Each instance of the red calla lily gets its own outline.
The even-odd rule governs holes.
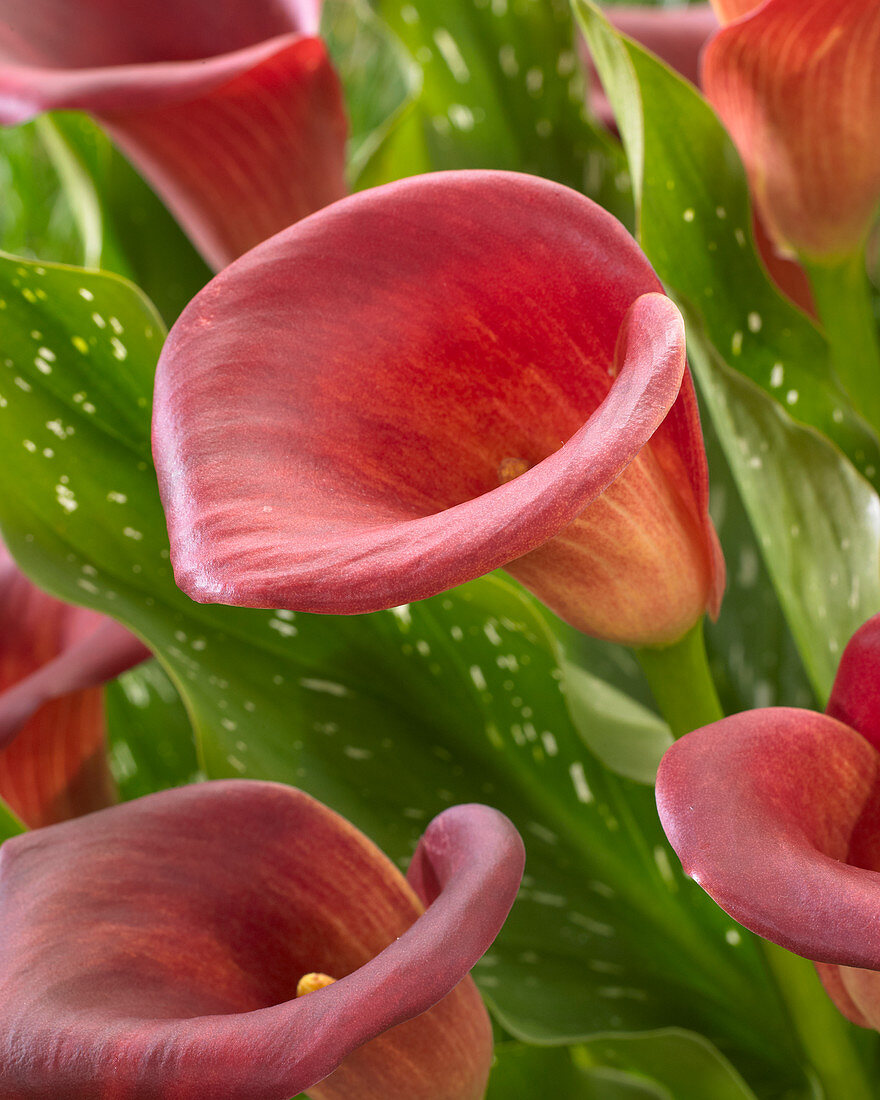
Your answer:
[[[209,263],[219,268],[285,226],[345,194],[344,161],[347,124],[340,84],[317,31],[320,0],[180,0],[160,6],[140,0],[112,4],[109,0],[0,0],[0,122],[13,125],[51,109],[79,109],[93,114],[163,198]]]
[[[844,1014],[860,1025],[880,1028],[880,943],[876,920],[880,895],[880,618],[876,616],[858,631],[845,650],[826,715],[792,708],[770,708],[745,712],[690,733],[666,752],[657,777],[657,802],[666,833],[687,871],[737,922],[796,953],[816,961],[827,990]]]
[[[683,321],[636,244],[612,216],[579,194],[545,180],[508,173],[475,171],[416,177],[348,198],[300,222],[234,263],[190,303],[166,343],[156,377],[153,442],[177,582],[194,600],[333,613],[365,612],[419,600],[503,565],[565,619],[589,633],[642,646],[675,641],[720,600],[724,566],[707,511],[707,471],[692,383],[686,369]]]
[[[114,786],[107,766],[103,706],[100,685],[150,656],[149,650],[120,625],[94,612],[62,603],[38,589],[18,569],[0,542],[0,795],[24,822],[35,828],[109,805],[114,801]]]
[[[835,260],[863,246],[880,200],[880,144],[876,139],[876,117],[880,94],[880,67],[876,63],[880,41],[880,6],[873,0],[767,0],[763,3],[717,0],[715,7],[721,20],[733,20],[713,37],[703,55],[703,87],[736,142],[749,174],[752,193],[775,246],[814,259]]]
[[[492,943],[515,899],[525,856],[518,833],[503,815],[483,805],[454,806],[433,820],[419,843],[406,881],[391,862],[352,825],[301,791],[271,783],[233,779],[166,791],[8,841],[0,851],[0,1006],[0,1091],[7,1100],[63,1096],[67,1100],[130,1100],[161,1096],[170,1100],[284,1100],[304,1089],[320,1100],[476,1100],[483,1096],[492,1055],[491,1023],[468,971]],[[318,970],[337,981],[297,998],[300,977]]]

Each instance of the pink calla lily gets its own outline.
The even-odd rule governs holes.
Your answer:
[[[876,139],[877,106],[880,101],[880,67],[876,63],[880,32],[880,6],[869,0],[715,0],[716,13],[723,22],[730,21],[711,40],[703,55],[702,86],[734,139],[748,171],[752,192],[766,227],[777,248],[814,260],[834,261],[863,246],[880,202],[880,146]]]
[[[62,603],[38,589],[18,569],[0,542],[0,795],[27,825],[39,827],[106,806],[114,800],[114,790],[106,760],[103,704],[100,685],[150,656],[150,651],[119,624],[94,612]]]
[[[707,510],[707,472],[694,391],[686,366],[683,321],[636,244],[615,219],[583,196],[548,181],[509,173],[475,171],[417,177],[345,199],[271,239],[223,272],[190,304],[168,338],[156,375],[153,442],[177,582],[194,600],[331,613],[366,612],[424,598],[503,565],[571,624],[592,634],[640,645],[671,643],[720,602],[724,566]]]
[[[454,806],[433,820],[418,845],[407,881],[378,849],[349,823],[302,792],[274,784],[233,779],[167,791],[14,839],[3,845],[0,866],[0,996],[4,1025],[0,1034],[0,1091],[7,1100],[62,1096],[67,1100],[205,1100],[284,1100],[304,1089],[319,1100],[477,1100],[484,1094],[492,1053],[492,1029],[469,971],[495,938],[517,893],[525,859],[520,838],[506,817],[483,805]],[[317,971],[337,980],[297,998],[301,977]]]
[[[13,125],[50,109],[78,109],[92,113],[158,191],[209,263],[218,269],[266,237],[346,193],[344,162],[347,124],[340,85],[324,45],[317,36],[320,0],[251,0],[246,4],[220,0],[180,0],[159,6],[139,0],[122,4],[99,0],[39,0],[0,0],[0,122]]]
[[[880,895],[880,615],[858,630],[845,650],[826,715],[790,708],[769,708],[741,713],[689,734],[667,751],[657,777],[657,801],[664,828],[686,871],[737,921],[773,942],[817,962],[821,977],[839,1009],[857,1024],[880,1028],[880,939],[876,919]]]

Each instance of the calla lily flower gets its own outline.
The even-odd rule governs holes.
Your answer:
[[[132,1100],[160,1096],[184,1100],[285,1100],[302,1090],[321,1100],[476,1100],[483,1096],[492,1055],[492,1026],[468,971],[492,943],[515,899],[525,856],[518,833],[503,815],[483,805],[454,806],[433,820],[418,845],[406,880],[389,860],[352,825],[301,791],[271,783],[233,779],[166,791],[7,841],[0,862],[0,998],[4,1021],[0,1039],[0,1093],[9,1100],[55,1095],[70,1100]]]
[[[114,788],[106,760],[103,702],[100,685],[150,656],[150,651],[119,624],[94,612],[62,603],[35,587],[18,569],[0,542],[0,795],[25,823],[35,828],[104,807],[114,802]]]
[[[826,988],[841,1011],[858,1025],[880,1028],[880,938],[876,924],[880,903],[880,616],[874,617],[855,634],[844,653],[826,715],[785,707],[744,712],[690,733],[668,750],[657,774],[657,801],[664,828],[686,871],[738,922],[769,940],[816,962]]]
[[[680,315],[631,237],[613,217],[585,197],[549,181],[510,173],[473,171],[415,177],[342,200],[259,246],[217,277],[190,304],[170,334],[157,369],[152,440],[178,584],[193,600],[330,613],[361,613],[422,599],[503,565],[565,619],[586,632],[640,646],[673,643],[720,600],[724,566],[708,514],[706,464]]]
[[[0,123],[17,124],[50,109],[86,110],[100,123],[163,198],[208,262],[218,269],[271,234],[346,193],[344,162],[347,125],[340,83],[317,32],[321,0],[177,0],[159,5],[141,0],[116,5],[105,0],[42,0],[0,0]]]
[[[877,104],[880,100],[880,68],[876,63],[880,29],[880,6],[870,0],[715,0],[715,9],[724,26],[710,41],[703,55],[702,86],[738,146],[749,176],[752,192],[767,229],[777,248],[809,259],[831,261],[849,255],[864,245],[880,200],[880,144],[876,139]]]

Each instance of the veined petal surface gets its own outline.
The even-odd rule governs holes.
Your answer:
[[[751,13],[722,28],[709,43],[703,55],[703,87],[732,136],[747,168],[752,192],[768,230],[776,244],[810,258],[831,260],[848,254],[863,244],[880,200],[880,144],[876,139],[877,104],[880,100],[880,67],[876,64],[880,43],[880,7],[872,0],[768,0]]]
[[[13,125],[52,108],[86,110],[107,128],[118,144],[162,196],[209,263],[219,268],[278,230],[345,194],[344,162],[347,124],[341,87],[322,40],[315,37],[320,6],[317,0],[264,0],[244,6],[238,3],[207,4],[202,0],[180,0],[157,15],[155,5],[136,2],[120,5],[98,0],[76,5],[47,0],[31,5],[14,0],[0,2],[0,121]]]
[[[492,1054],[491,1027],[468,971],[493,941],[515,897],[523,867],[523,844],[506,818],[485,806],[454,806],[431,823],[415,856],[416,883],[430,901],[427,911],[395,867],[353,826],[303,793],[277,784],[222,780],[161,793],[9,841],[0,851],[0,914],[5,932],[0,948],[0,996],[5,1024],[0,1042],[0,1085],[9,1100],[63,1095],[70,1100],[138,1100],[159,1095],[180,1100],[222,1096],[230,1100],[283,1100],[328,1078],[314,1096],[435,1100],[478,1100],[483,1094]],[[336,978],[334,985],[294,998],[298,978],[315,970]],[[362,1045],[385,1031],[386,1053]]]
[[[673,641],[719,600],[724,570],[707,513],[707,472],[692,384],[686,370],[682,321],[643,255],[619,223],[584,197],[545,180],[509,173],[474,171],[417,177],[356,195],[319,212],[241,258],[194,299],[169,336],[157,373],[153,441],[177,581],[194,600],[334,613],[367,612],[431,595],[519,558],[510,570],[582,630],[645,644]],[[562,531],[566,538],[551,550],[543,545]],[[548,550],[552,561],[523,557]]]

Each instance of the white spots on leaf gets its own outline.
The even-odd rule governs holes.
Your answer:
[[[540,823],[532,821],[528,825],[529,831],[540,840],[549,845],[556,845],[558,842],[558,835]]]
[[[450,105],[447,112],[451,123],[455,128],[463,132],[469,132],[474,128],[475,120],[473,111],[468,107],[462,104],[455,103]]]
[[[373,753],[370,749],[361,748],[354,746],[348,745],[343,748],[343,753],[351,759],[361,761],[369,760],[373,757]]]
[[[321,679],[304,678],[299,681],[300,686],[304,688],[315,692],[327,694],[337,697],[348,697],[351,693],[348,688],[341,684]]]
[[[543,88],[544,78],[543,71],[537,67],[532,67],[527,71],[525,79],[527,92],[534,97],[539,96]]]
[[[716,215],[719,220],[723,220],[727,217],[726,209],[722,206],[717,206],[715,211]]]
[[[30,393],[32,389],[31,385],[24,379],[20,377],[16,377],[14,380],[14,384],[24,392],[26,393]]]
[[[24,448],[30,453],[36,453],[37,449],[36,444],[32,440],[28,439],[24,439],[23,444]]]
[[[575,792],[577,799],[584,804],[590,804],[593,800],[593,795],[586,778],[583,764],[577,760],[569,766],[569,773]]]
[[[111,490],[107,494],[106,498],[108,502],[116,503],[121,505],[127,503],[128,499],[126,494],[118,491]]]
[[[132,527],[128,526],[124,528],[122,534],[126,537],[136,541],[139,541],[143,539],[143,533]]]
[[[541,736],[541,740],[545,751],[548,757],[555,757],[558,753],[558,746],[554,735],[549,731],[542,731]]]
[[[738,330],[733,333],[731,340],[731,350],[733,355],[738,356],[742,353],[743,333]]]
[[[487,688],[487,682],[481,668],[477,665],[472,665],[469,670],[471,679],[477,689],[484,692]]]
[[[104,329],[107,327],[107,323],[105,319],[101,314],[94,312],[91,316],[93,323],[100,329]]]
[[[569,76],[576,71],[577,59],[573,50],[564,50],[559,55],[557,61],[557,72],[560,77]]]
[[[615,932],[614,928],[610,925],[575,911],[572,911],[567,914],[567,918],[570,923],[595,935],[599,935],[609,939],[614,936]]]
[[[412,617],[409,604],[403,604],[390,609],[391,614],[396,617],[402,629],[408,630],[412,622]]]
[[[742,941],[741,933],[736,929],[728,929],[725,933],[725,941],[731,946],[739,946]]]
[[[411,25],[418,23],[420,18],[418,10],[412,4],[407,4],[402,7],[400,11],[401,17],[406,24]]]
[[[56,419],[46,422],[45,427],[60,440],[64,440],[76,433],[72,426],[65,426],[60,419]]]
[[[111,328],[116,335],[121,335],[124,331],[124,327],[116,316],[111,316],[109,319],[109,323]]]
[[[682,217],[686,223],[692,223],[695,219],[695,212],[693,208],[688,208],[684,210]]]
[[[78,292],[81,297],[85,300],[89,302],[94,301],[94,296],[92,292],[86,288],[80,288]]]
[[[438,28],[434,31],[433,38],[435,43],[456,82],[463,84],[470,80],[470,72],[457,44],[450,33],[444,28]]]
[[[782,362],[775,362],[772,367],[770,377],[770,386],[774,388],[778,388],[782,386],[784,379],[784,368]]]
[[[114,357],[121,362],[127,358],[127,348],[115,335],[110,341]]]
[[[295,637],[298,633],[298,628],[291,623],[275,618],[271,618],[268,623],[269,629],[275,630],[280,636],[288,638]]]
[[[787,404],[792,405],[796,404],[799,398],[799,394],[797,390],[791,389],[786,394],[786,400]]]
[[[499,64],[504,75],[510,78],[516,77],[519,72],[519,64],[516,55],[515,48],[509,44],[505,44],[499,48]]]
[[[734,230],[734,235],[738,245],[742,248],[745,248],[746,240],[745,235],[743,229],[738,227]]]
[[[666,849],[658,845],[653,848],[654,860],[661,877],[668,887],[673,888],[677,886],[671,864]]]
[[[58,504],[69,514],[76,510],[79,506],[74,494],[67,484],[60,482],[55,486],[56,499]]]
[[[760,314],[755,311],[750,311],[747,317],[747,324],[750,332],[757,334],[761,330],[763,322]]]

